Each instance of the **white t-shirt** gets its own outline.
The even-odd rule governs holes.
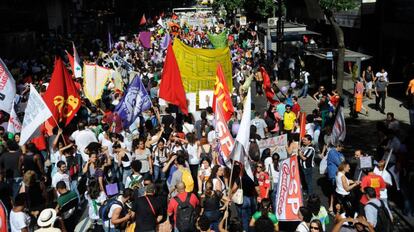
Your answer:
[[[93,201],[90,197],[88,193],[89,192],[85,192],[85,197],[88,201],[88,214],[90,219],[93,220],[98,220],[99,218],[99,211],[100,205],[102,205],[107,198],[104,192],[100,192],[100,194],[98,198],[94,200],[96,203],[96,209],[95,209]]]
[[[251,120],[251,124],[255,126],[257,129],[257,134],[261,136],[261,138],[265,138],[265,128],[267,128],[267,125],[265,121],[261,118],[253,118],[255,119]]]
[[[384,77],[385,81],[388,82],[389,82],[387,75],[388,77],[388,73],[387,72],[381,73],[382,72],[377,72],[375,76],[378,78],[383,77]]]
[[[301,222],[297,227],[295,231],[296,232],[309,232],[310,230],[306,223],[307,222]]]
[[[200,160],[198,156],[198,145],[196,144],[190,145],[192,144],[187,144],[187,145],[186,149],[189,156],[189,164],[192,165],[198,165],[200,162]]]
[[[68,190],[70,190],[70,178],[68,174],[64,173],[63,174],[59,172],[56,172],[52,178],[52,182],[51,184],[53,188],[56,188],[56,184],[60,181],[64,181]]]
[[[186,122],[183,124],[183,133],[186,134],[194,132],[194,125],[192,124],[190,124]]]
[[[276,171],[273,164],[273,160],[272,157],[267,157],[264,161],[265,168],[268,173],[271,174],[273,183],[275,184],[279,182],[279,171]]]
[[[87,146],[92,142],[98,142],[98,141],[94,133],[88,129],[86,129],[81,131],[77,130],[71,134],[70,138],[75,141],[75,143],[77,146],[78,150],[82,156],[84,162],[87,162],[89,158],[89,157],[84,151]]]
[[[30,222],[30,216],[23,212],[15,212],[12,210],[11,210],[9,218],[11,232],[21,232],[22,229],[29,226]]]
[[[382,177],[387,185],[392,186],[392,178],[390,174],[387,170],[380,171],[378,168],[379,167],[375,167],[373,172],[378,175]],[[380,199],[386,199],[388,198],[387,193],[387,188],[382,189],[384,190],[380,190]]]
[[[348,195],[351,193],[345,190],[343,185],[342,182],[342,176],[344,176],[344,174],[340,172],[338,172],[336,176],[336,192],[341,195]],[[345,175],[345,178],[348,184],[349,184],[349,180],[348,180]]]
[[[309,82],[308,78],[310,75],[310,73],[306,71],[301,71],[300,75],[303,76],[304,80],[304,84],[309,84]]]

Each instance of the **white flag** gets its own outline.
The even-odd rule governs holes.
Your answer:
[[[165,25],[162,19],[162,17],[160,17],[157,21],[157,22],[161,27],[165,28]]]
[[[27,106],[25,110],[25,114],[22,127],[20,141],[19,145],[24,145],[30,138],[40,125],[50,118],[52,114],[50,110],[34,87],[30,84],[30,94]]]
[[[343,107],[339,106],[339,107],[332,130],[332,137],[331,135],[333,145],[336,145],[339,141],[342,142],[345,140],[346,134],[346,128],[344,115],[343,111]]]
[[[10,113],[11,109],[13,106],[14,100],[16,93],[16,88],[15,81],[3,61],[0,58],[0,110],[2,110],[8,113]]]
[[[234,149],[233,148],[232,156],[233,160],[240,162],[244,165],[245,172],[253,181],[254,179],[253,173],[251,169],[248,153],[249,155],[249,138],[250,134],[251,114],[251,91],[249,87],[248,93],[245,99],[243,106],[243,113],[238,132]]]
[[[7,131],[14,134],[17,133],[21,132],[22,126],[20,121],[15,111],[14,107],[12,107],[11,110],[9,119],[8,124]]]
[[[80,59],[77,52],[76,48],[73,42],[72,41],[73,47],[73,52],[74,56],[73,54],[74,60],[74,65],[73,69],[74,67],[73,73],[74,71],[74,76],[77,78],[81,78],[82,76],[82,68],[80,64]]]

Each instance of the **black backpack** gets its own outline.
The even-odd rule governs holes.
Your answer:
[[[367,204],[373,207],[377,210],[377,223],[375,227],[375,231],[388,232],[392,232],[394,228],[393,229],[393,224],[391,220],[391,216],[384,203],[380,199],[380,206],[378,206],[371,202]]]
[[[190,204],[191,193],[187,193],[186,201],[182,202],[179,198],[180,197],[174,197],[178,204],[176,219],[175,223],[177,228],[180,232],[191,232],[195,231],[196,216],[196,212],[194,207]]]

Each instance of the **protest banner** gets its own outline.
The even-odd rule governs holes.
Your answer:
[[[299,209],[303,204],[302,194],[301,189],[301,185],[299,173],[299,165],[297,156],[292,156],[288,159],[286,159],[280,163],[279,181],[278,186],[278,191],[276,199],[276,206],[275,213],[277,217],[280,221],[300,221],[299,216]]]
[[[234,141],[227,124],[227,120],[226,120],[224,115],[223,114],[223,106],[216,102],[215,119],[216,119],[215,128],[216,133],[219,141],[219,144],[220,152],[225,160],[226,161],[230,159],[231,152],[233,149],[234,145]]]
[[[16,88],[15,81],[3,61],[0,58],[0,110],[2,110],[8,113],[10,113],[12,107],[14,102],[14,100],[16,93]]]
[[[211,107],[212,107],[214,94],[214,91],[210,90],[200,90],[199,93],[199,109],[205,109],[210,106]]]
[[[217,63],[221,64],[229,90],[232,90],[232,66],[230,56],[230,51],[228,47],[219,49],[209,49],[193,48],[186,45],[178,39],[174,39],[173,49],[175,54],[181,75],[184,88],[186,92],[197,92],[200,90],[213,90],[216,79]]]
[[[188,111],[191,113],[195,113],[196,111],[196,95],[197,97],[196,93],[186,93],[186,99],[188,103]]]
[[[95,104],[97,100],[101,98],[104,88],[111,74],[110,69],[98,66],[99,65],[93,64],[85,64],[84,67],[84,91],[85,95],[91,102]]]
[[[266,139],[263,139],[258,142],[258,146],[260,147],[261,153],[264,149],[269,148],[274,152],[278,153],[280,157],[281,161],[282,160],[287,158],[287,154],[286,147],[288,143],[287,138],[287,134],[284,134],[282,135]]]
[[[30,84],[30,93],[24,116],[19,145],[22,146],[28,141],[39,127],[47,120],[52,116],[52,113],[42,98],[36,90],[33,85]]]

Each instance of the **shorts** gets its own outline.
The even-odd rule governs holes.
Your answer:
[[[368,90],[372,90],[373,83],[371,80],[370,82],[366,82],[366,89]]]

